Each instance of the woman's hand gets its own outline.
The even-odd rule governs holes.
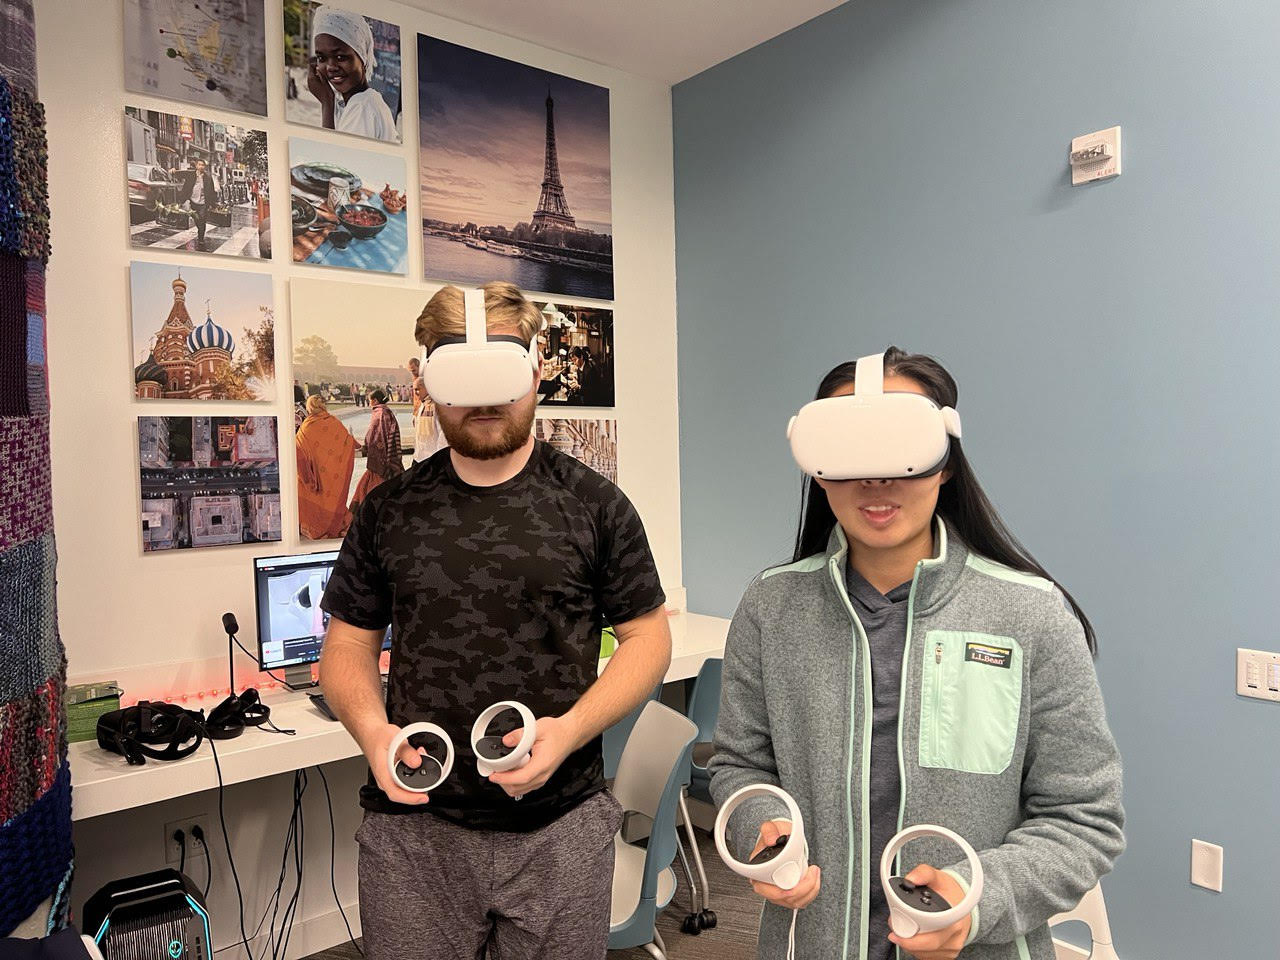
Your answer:
[[[955,960],[970,933],[971,917],[967,915],[960,920],[941,930],[920,934],[908,939],[901,938],[891,932],[888,939],[897,945],[906,953],[920,960]],[[953,877],[922,863],[906,875],[905,879],[918,886],[928,886],[941,896],[950,904],[958,904],[965,898],[965,892]]]
[[[787,909],[801,909],[809,905],[817,896],[820,890],[820,868],[812,864],[795,887],[785,890],[773,884],[762,881],[750,881],[755,892],[770,902]],[[766,822],[761,826],[757,842],[749,858],[753,858],[762,850],[774,844],[781,836],[790,834],[791,820],[780,819]]]
[[[333,107],[335,94],[329,82],[320,74],[318,65],[314,57],[308,61],[307,88],[323,106]]]

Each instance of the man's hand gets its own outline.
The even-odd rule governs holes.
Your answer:
[[[960,920],[943,930],[920,934],[908,939],[900,938],[891,932],[888,939],[917,960],[954,960],[962,948],[968,936],[971,924],[971,917],[967,915]],[[965,892],[953,877],[922,863],[906,875],[905,879],[918,886],[927,885],[952,905],[959,904],[964,898]]]
[[[815,865],[811,865],[795,887],[785,890],[771,883],[752,880],[751,884],[756,893],[775,904],[790,909],[801,909],[809,905],[817,896],[820,891],[820,868]],[[753,858],[765,848],[773,845],[782,836],[790,833],[792,824],[789,820],[781,819],[766,822],[761,826],[757,842],[749,858]]]
[[[489,780],[503,789],[509,796],[516,797],[522,796],[542,787],[577,746],[580,731],[576,724],[565,716],[536,718],[536,738],[531,749],[529,762],[520,768],[491,774]],[[509,747],[516,747],[523,733],[522,727],[505,735],[503,742]]]
[[[393,724],[388,724],[371,738],[364,752],[377,784],[392,802],[409,805],[420,805],[428,802],[428,794],[406,791],[393,777],[387,763],[387,754],[392,740],[401,733],[401,728]],[[406,741],[397,752],[397,759],[416,769],[422,762],[422,753]]]

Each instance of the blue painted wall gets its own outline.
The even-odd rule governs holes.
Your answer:
[[[800,483],[784,440],[784,425],[832,364],[894,344],[939,356],[959,380],[966,447],[992,497],[1015,531],[1088,610],[1100,634],[1102,686],[1125,758],[1130,849],[1106,889],[1122,958],[1268,956],[1274,951],[1280,836],[1280,707],[1234,697],[1234,647],[1280,648],[1280,513],[1274,492],[1280,459],[1276,385],[1280,328],[1280,4],[1251,0],[1222,4],[1084,0],[1055,4],[999,0],[857,0],[674,88],[684,573],[692,610],[729,615],[754,572],[790,555]],[[1071,137],[1123,124],[1125,175],[1114,181],[1072,189],[1065,159]],[[1217,895],[1189,886],[1189,841],[1194,835],[1226,846],[1225,893]]]

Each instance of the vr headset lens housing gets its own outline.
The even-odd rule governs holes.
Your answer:
[[[905,392],[883,393],[883,354],[859,359],[855,374],[855,394],[821,399],[807,403],[789,423],[788,436],[794,459],[805,473],[816,478],[836,480],[909,478],[930,476],[944,469],[950,453],[950,437],[960,438],[960,418],[951,407],[941,408],[924,395]]]
[[[509,405],[529,394],[533,387],[533,376],[538,367],[536,336],[529,344],[514,336],[488,335],[483,290],[465,290],[464,297],[467,330],[465,338],[444,338],[429,351],[424,348],[421,363],[422,375],[427,392],[435,403],[446,406],[477,407]]]

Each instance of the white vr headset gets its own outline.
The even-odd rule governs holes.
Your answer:
[[[529,343],[516,336],[488,335],[483,290],[469,289],[463,292],[466,327],[466,337],[444,337],[430,350],[422,348],[421,371],[427,393],[436,404],[453,407],[483,407],[508,405],[528,395],[534,387],[533,378],[538,368],[537,333]]]
[[[790,422],[786,431],[794,458],[804,473],[816,478],[835,480],[910,478],[931,476],[945,468],[949,455],[951,437],[961,438],[960,416],[952,407],[940,407],[923,395],[907,392],[884,392],[884,354],[858,358],[855,371],[855,391],[852,395],[819,399],[806,404]]]

